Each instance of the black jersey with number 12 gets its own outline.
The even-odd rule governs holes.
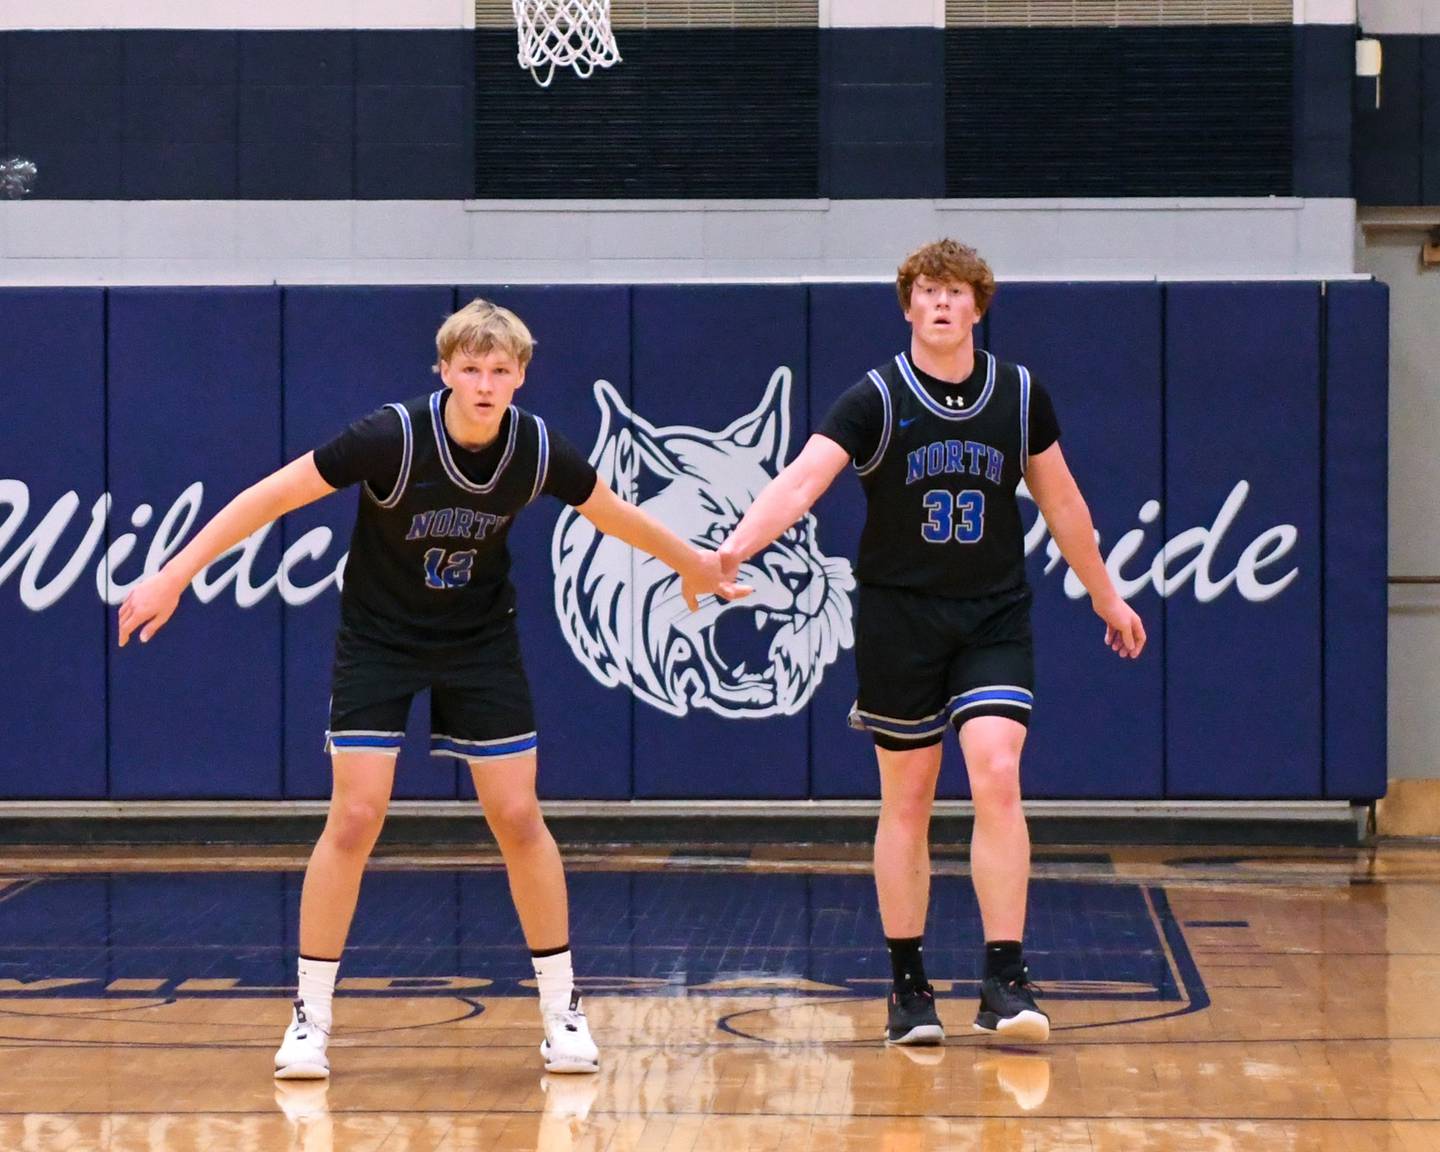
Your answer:
[[[341,610],[343,625],[371,638],[409,648],[461,646],[480,638],[512,615],[516,598],[508,576],[511,561],[506,542],[515,514],[544,490],[551,461],[550,437],[544,421],[512,404],[503,417],[497,442],[498,460],[484,481],[467,476],[456,461],[457,452],[444,428],[445,389],[385,408],[398,417],[403,439],[398,475],[387,489],[365,479],[344,576]],[[328,446],[316,455],[329,482],[338,470]]]

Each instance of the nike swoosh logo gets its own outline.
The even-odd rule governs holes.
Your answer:
[[[899,420],[899,425],[902,429],[908,427],[916,421],[916,417]]]

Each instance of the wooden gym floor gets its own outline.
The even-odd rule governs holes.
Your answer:
[[[0,1148],[7,1152],[332,1152],[885,1150],[1261,1152],[1433,1152],[1440,1140],[1440,844],[1411,843],[1356,849],[1038,848],[1026,948],[1056,1029],[1045,1047],[1008,1048],[971,1032],[979,926],[962,849],[938,850],[925,957],[950,1039],[938,1050],[890,1050],[879,1042],[887,971],[864,848],[791,846],[705,852],[569,851],[576,959],[603,1062],[598,1076],[545,1076],[527,961],[496,858],[481,851],[380,856],[368,873],[338,995],[330,1083],[276,1085],[270,1059],[288,1017],[301,853],[268,849],[0,850]]]

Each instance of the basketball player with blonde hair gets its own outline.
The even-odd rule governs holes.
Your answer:
[[[382,828],[412,698],[423,689],[431,692],[431,755],[465,760],[505,862],[510,890],[535,967],[544,1032],[541,1053],[550,1072],[595,1072],[599,1055],[573,984],[566,885],[561,858],[538,805],[535,721],[517,635],[507,539],[515,514],[543,493],[564,500],[598,528],[669,564],[692,611],[702,593],[735,598],[749,591],[722,581],[717,554],[693,547],[603,485],[584,456],[539,417],[511,403],[533,355],[534,340],[522,320],[508,310],[478,298],[448,318],[437,333],[437,369],[444,386],[427,395],[387,405],[239,494],[157,573],[133,589],[118,612],[122,647],[135,632],[147,643],[170,618],[184,590],[203,567],[272,520],[351,484],[361,484],[362,494],[345,571],[327,739],[334,771],[328,819],[307,867],[300,906],[298,996],[274,1066],[277,1079],[326,1078],[336,976],[367,860]]]

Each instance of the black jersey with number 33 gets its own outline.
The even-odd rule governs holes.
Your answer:
[[[549,436],[543,419],[511,405],[498,431],[503,449],[493,474],[482,483],[468,478],[457,465],[444,431],[442,391],[387,406],[399,415],[405,436],[399,475],[391,491],[378,491],[365,481],[345,572],[342,600],[342,623],[363,633],[402,644],[465,644],[511,613],[515,593],[508,579],[510,559],[506,542],[514,515],[539,494],[545,483],[550,454]]]
[[[867,497],[867,515],[858,555],[857,574],[863,583],[905,588],[948,597],[978,597],[1024,585],[1023,529],[1016,494],[1028,460],[1030,377],[1025,367],[999,362],[985,350],[977,350],[977,394],[951,398],[951,405],[942,404],[922,385],[904,353],[868,376],[883,398],[885,427],[873,458],[855,462]]]

